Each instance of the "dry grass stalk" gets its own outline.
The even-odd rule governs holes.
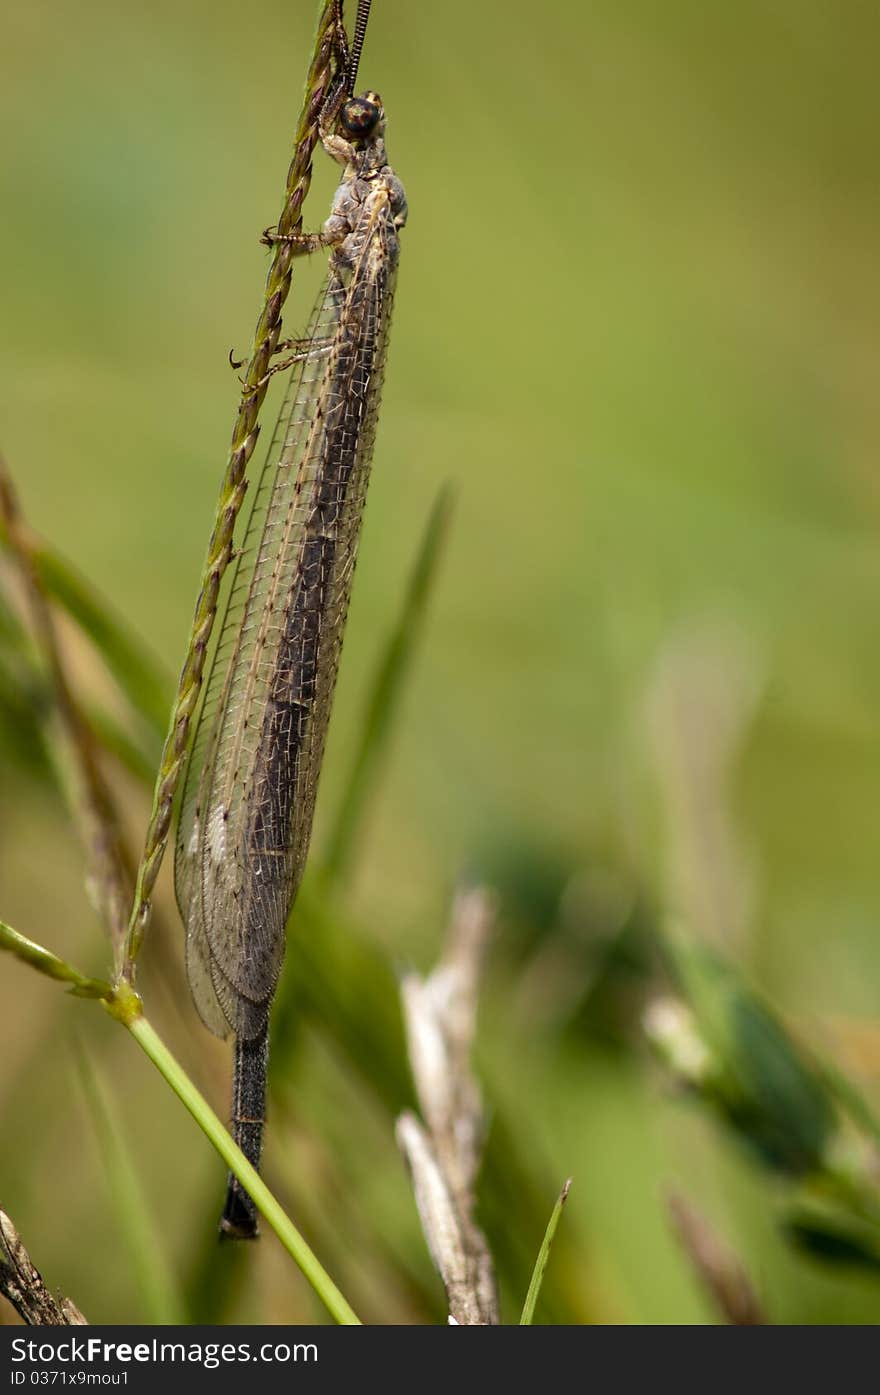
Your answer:
[[[465,1325],[494,1325],[501,1322],[493,1263],[483,1234],[474,1219],[475,1187],[485,1130],[480,1089],[470,1070],[470,1057],[475,1031],[480,969],[495,916],[495,900],[484,888],[461,892],[454,904],[444,956],[426,979],[412,973],[405,976],[401,987],[410,1061],[424,1124],[409,1111],[398,1119],[396,1135],[411,1174],[417,1206],[430,1252],[446,1289],[450,1322]]]

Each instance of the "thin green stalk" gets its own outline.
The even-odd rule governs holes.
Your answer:
[[[247,386],[239,401],[227,463],[202,576],[191,631],[155,785],[151,814],[137,878],[122,976],[133,983],[135,961],[149,921],[152,894],[169,836],[174,798],[184,766],[192,720],[199,699],[206,656],[216,614],[221,582],[233,552],[234,527],[247,489],[245,472],[259,436],[258,415],[268,386],[267,372],[281,333],[281,312],[291,286],[293,251],[289,240],[274,243],[274,252],[265,287],[264,298],[244,376]],[[319,137],[319,116],[330,89],[334,58],[338,50],[339,0],[325,0],[319,19],[312,62],[308,74],[292,162],[289,169],[284,203],[277,227],[282,236],[301,230],[302,206],[311,181],[312,156]]]
[[[268,1188],[237,1146],[223,1125],[143,1015],[135,1015],[123,1019],[130,1032],[187,1109],[229,1167],[247,1190],[260,1212],[320,1298],[336,1322],[343,1325],[360,1325],[360,1320]]]
[[[124,980],[114,985],[84,975],[73,966],[0,920],[0,948],[49,977],[68,984],[74,995],[99,999],[110,1015],[128,1029],[194,1118],[220,1155],[250,1194],[258,1208],[335,1320],[344,1325],[360,1325],[360,1321],[305,1241],[199,1092],[145,1018],[140,997]]]
[[[553,1209],[535,1265],[520,1318],[520,1325],[532,1325],[534,1313],[549,1258],[550,1252],[562,1211],[570,1190],[572,1179],[568,1178],[565,1183]]]

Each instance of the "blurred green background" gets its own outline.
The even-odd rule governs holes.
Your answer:
[[[478,1059],[492,1118],[483,1216],[502,1263],[506,1320],[514,1320],[555,1194],[567,1174],[575,1179],[547,1286],[543,1321],[709,1322],[715,1315],[670,1232],[663,1197],[672,1186],[692,1199],[740,1254],[776,1322],[861,1322],[880,1318],[880,1281],[812,1263],[791,1252],[774,1225],[779,1188],[701,1115],[670,1096],[641,1043],[638,1015],[649,974],[641,944],[669,909],[743,967],[805,1039],[829,1052],[869,1096],[878,1094],[880,687],[880,446],[876,7],[853,1],[646,2],[413,6],[376,0],[361,71],[386,100],[389,153],[410,201],[374,476],[318,810],[314,857],[340,806],[369,688],[440,483],[457,486],[451,537],[350,883],[332,902],[337,1000],[364,1008],[345,944],[354,935],[376,971],[388,1058],[372,1080],[309,994],[279,1050],[266,1173],[365,1320],[415,1323],[444,1317],[390,1123],[407,1089],[389,984],[400,966],[435,961],[453,888],[463,875],[490,880],[503,904],[486,989]],[[248,349],[267,263],[258,233],[277,217],[317,8],[310,0],[130,5],[15,0],[5,8],[0,114],[2,442],[31,524],[79,566],[175,677],[181,658],[238,392],[225,356]],[[138,1319],[146,1310],[117,1238],[98,1147],[73,1066],[72,1033],[86,1041],[142,1166],[152,1214],[178,1276],[204,1293],[229,1259],[210,1248],[223,1168],[158,1078],[109,1019],[10,961],[0,964],[0,1195],[45,1274],[97,1322]],[[80,853],[59,797],[8,723],[0,736],[0,916],[97,973],[107,959],[82,887]],[[183,982],[169,869],[159,898],[166,927],[147,948],[142,984],[152,1016],[225,1116],[228,1054],[199,1028]],[[216,1320],[321,1321],[312,1293],[270,1236],[210,1308]],[[289,333],[304,325],[319,265],[300,275],[284,318]],[[321,223],[336,175],[320,155],[305,224]],[[92,654],[70,633],[73,671],[111,703]],[[133,844],[143,835],[146,794],[122,780]],[[306,972],[293,925],[287,968],[294,1002]]]

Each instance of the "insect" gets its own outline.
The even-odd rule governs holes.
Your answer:
[[[187,976],[194,1001],[204,1024],[219,1036],[235,1035],[232,1132],[247,1158],[259,1168],[264,1127],[269,1013],[284,955],[286,923],[302,876],[309,844],[317,786],[344,631],[374,444],[399,253],[399,236],[408,212],[403,187],[386,161],[384,109],[379,94],[351,95],[369,5],[360,5],[344,100],[328,98],[319,126],[324,149],[345,168],[322,232],[289,237],[295,254],[330,248],[328,273],[304,339],[289,343],[290,384],[255,495],[200,713],[184,787],[176,844],[175,873],[177,900],[186,928]],[[257,1234],[257,1208],[231,1174],[220,1232],[247,1239]]]

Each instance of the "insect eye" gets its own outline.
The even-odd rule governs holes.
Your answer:
[[[361,138],[370,135],[378,123],[381,115],[381,107],[366,97],[354,97],[345,102],[341,112],[341,122],[347,133],[354,137]]]

